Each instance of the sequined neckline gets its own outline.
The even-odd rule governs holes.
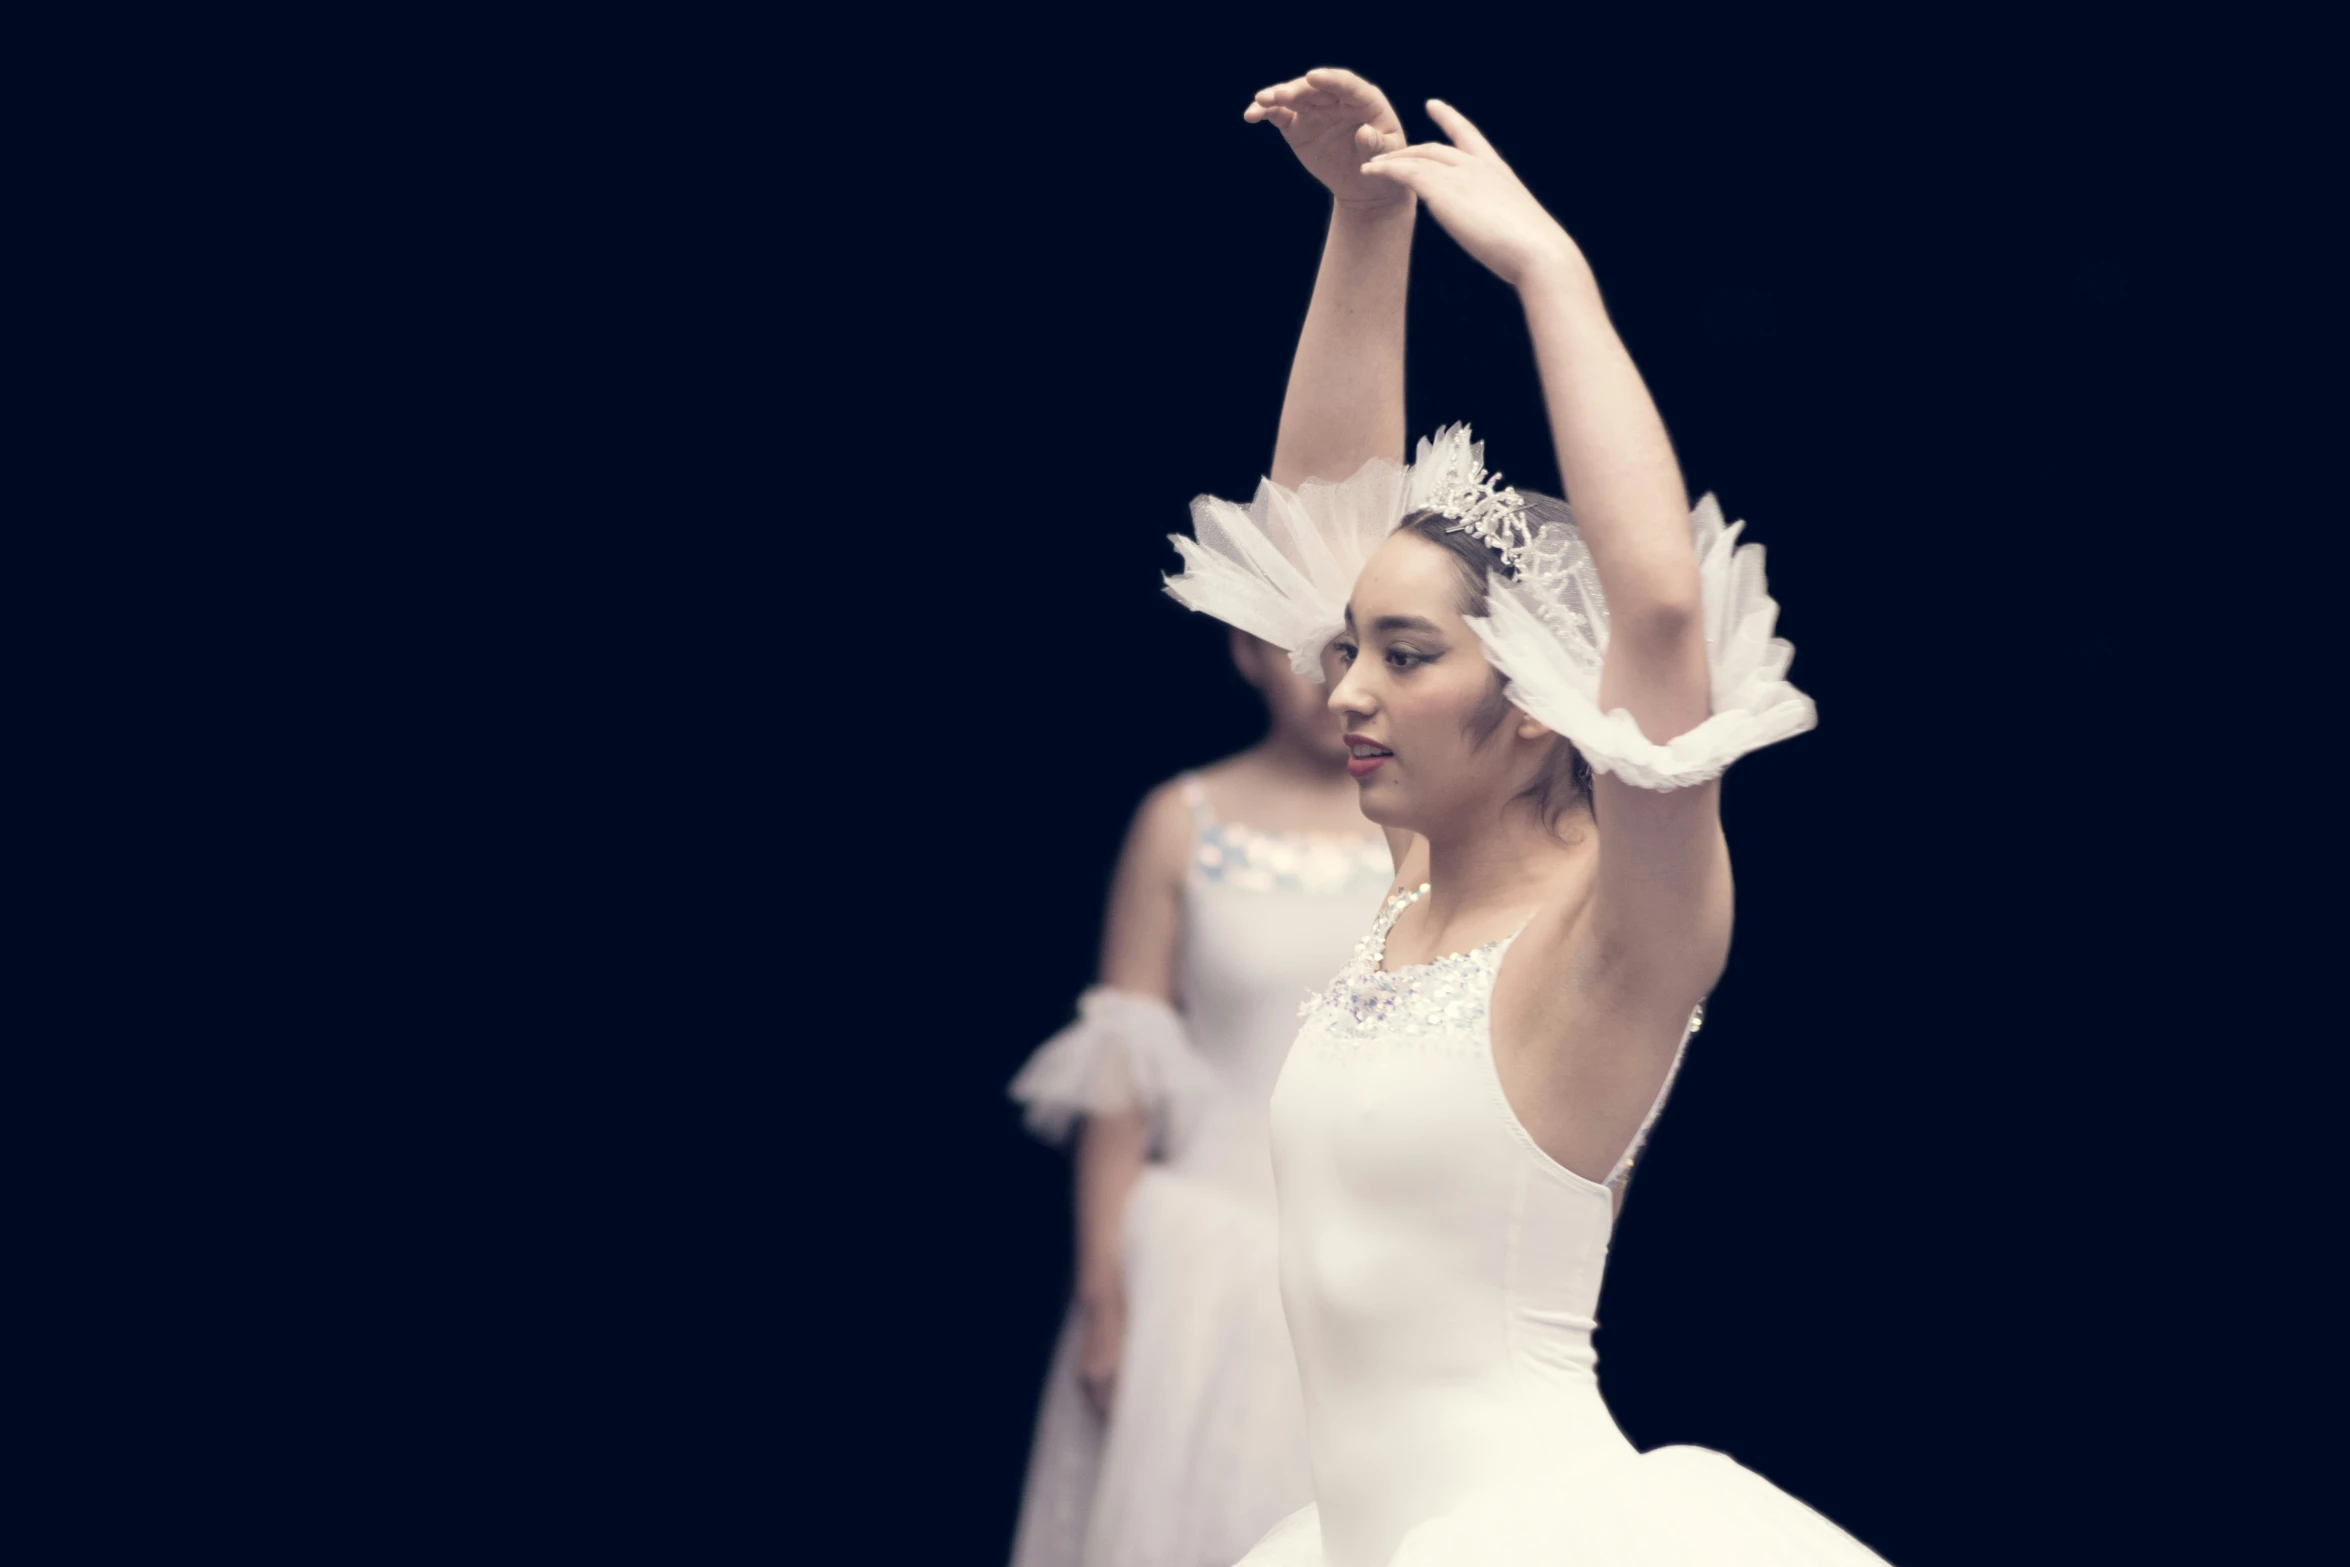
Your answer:
[[[1325,893],[1361,887],[1367,879],[1385,880],[1392,873],[1385,839],[1301,830],[1274,831],[1231,822],[1203,820],[1196,835],[1192,861],[1200,880],[1255,891],[1287,890]]]
[[[1415,889],[1396,895],[1365,941],[1365,953],[1368,969],[1372,974],[1387,977],[1412,974],[1456,961],[1480,958],[1515,939],[1515,935],[1499,938],[1474,948],[1438,955],[1427,960],[1392,970],[1385,968],[1385,950],[1387,938],[1401,914],[1431,890],[1432,884],[1424,882]]]
[[[1325,990],[1309,997],[1299,1011],[1322,1036],[1333,1041],[1408,1040],[1448,1050],[1477,1049],[1487,1022],[1492,984],[1515,934],[1464,952],[1451,953],[1393,971],[1383,969],[1386,936],[1400,913],[1429,890],[1426,883],[1414,891],[1394,896],[1359,942],[1352,958]]]

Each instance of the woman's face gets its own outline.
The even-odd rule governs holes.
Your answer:
[[[1272,728],[1287,741],[1312,754],[1326,755],[1334,767],[1346,759],[1339,723],[1326,704],[1327,687],[1296,673],[1285,649],[1236,630],[1231,635],[1231,653],[1236,668],[1264,699]]]
[[[1474,720],[1491,693],[1494,674],[1479,639],[1460,614],[1458,570],[1445,551],[1407,533],[1397,533],[1376,550],[1357,580],[1348,609],[1348,627],[1325,652],[1324,667],[1332,685],[1327,700],[1350,743],[1349,771],[1357,778],[1363,814],[1378,824],[1424,832],[1498,812],[1537,777],[1548,750],[1546,729],[1513,708],[1499,727],[1480,739]]]

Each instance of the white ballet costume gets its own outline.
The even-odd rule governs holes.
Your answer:
[[[1881,1560],[1812,1510],[1719,1454],[1688,1446],[1638,1453],[1616,1427],[1599,1394],[1592,1333],[1619,1185],[1640,1139],[1604,1183],[1583,1178],[1542,1153],[1510,1107],[1495,1067],[1488,1021],[1493,983],[1514,938],[1389,973],[1382,964],[1387,930],[1417,892],[1392,900],[1351,962],[1309,1008],[1272,1100],[1283,1296],[1304,1390],[1317,1503],[1281,1523],[1245,1558],[1247,1567],[1882,1567]]]
[[[1094,1412],[1076,1376],[1081,1317],[1072,1305],[1044,1387],[1012,1559],[1014,1567],[1227,1567],[1278,1520],[1312,1498],[1296,1364],[1282,1317],[1268,1132],[1269,1095],[1295,1029],[1297,1004],[1344,958],[1393,880],[1389,850],[1379,836],[1267,832],[1215,819],[1197,777],[1182,780],[1195,817],[1175,1010],[1151,998],[1098,989],[1081,999],[1081,1019],[1038,1050],[1011,1086],[1037,1132],[1058,1139],[1081,1114],[1140,1106],[1150,1113],[1156,1155],[1132,1189],[1121,1230],[1128,1321],[1112,1416],[1106,1423]]]
[[[1493,985],[1515,938],[1390,973],[1383,967],[1387,930],[1418,893],[1401,893],[1383,910],[1352,960],[1309,1005],[1272,1099],[1282,1293],[1304,1393],[1316,1502],[1276,1526],[1245,1558],[1244,1567],[1870,1567],[1881,1559],[1806,1506],[1716,1452],[1675,1445],[1640,1454],[1619,1431],[1599,1395],[1592,1332],[1625,1156],[1605,1183],[1585,1179],[1543,1153],[1509,1105],[1495,1066],[1488,1021]],[[1710,673],[1710,716],[1661,744],[1600,696],[1610,617],[1595,565],[1565,504],[1544,498],[1499,504],[1466,426],[1422,440],[1410,467],[1376,459],[1343,483],[1263,484],[1247,509],[1203,496],[1193,506],[1196,539],[1176,539],[1187,569],[1167,586],[1180,601],[1288,647],[1299,671],[1315,670],[1360,566],[1408,514],[1436,512],[1506,555],[1488,587],[1488,615],[1468,618],[1513,704],[1572,741],[1594,770],[1641,789],[1672,790],[1717,778],[1740,755],[1813,727],[1813,703],[1784,679],[1794,649],[1777,635],[1760,546],[1742,544],[1709,495],[1690,515]]]

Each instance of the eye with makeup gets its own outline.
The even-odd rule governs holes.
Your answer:
[[[1421,651],[1406,644],[1389,644],[1382,659],[1392,669],[1405,670],[1433,661],[1438,655]],[[1353,642],[1342,638],[1331,643],[1327,651],[1342,666],[1351,666],[1359,655],[1359,650]]]

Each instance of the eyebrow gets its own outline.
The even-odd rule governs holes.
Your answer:
[[[1376,617],[1371,626],[1375,633],[1414,631],[1441,634],[1441,629],[1433,622],[1421,617],[1396,615]],[[1354,629],[1356,624],[1353,607],[1350,601],[1344,608],[1344,623],[1350,629]]]

